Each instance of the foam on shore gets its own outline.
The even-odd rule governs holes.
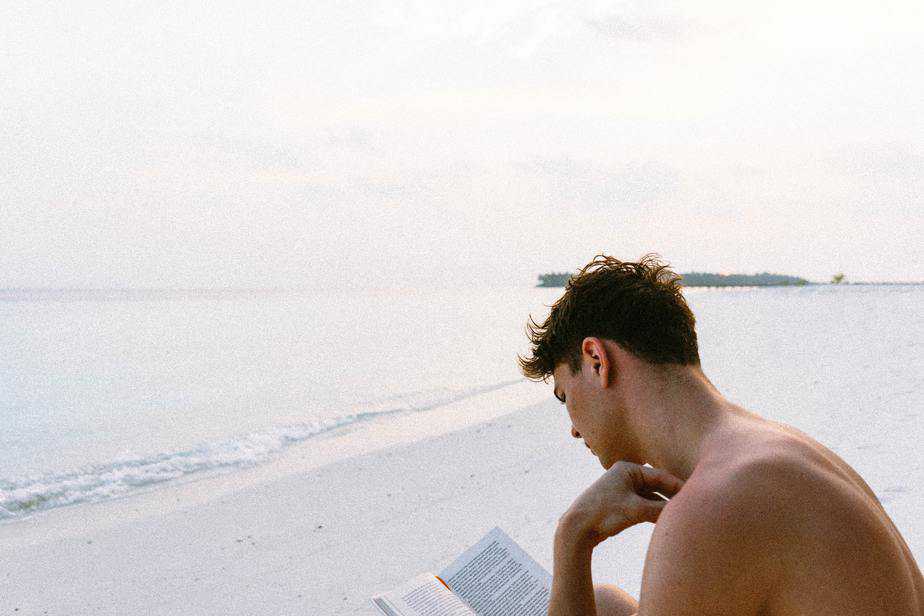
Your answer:
[[[144,456],[127,456],[105,463],[67,471],[30,477],[0,479],[0,520],[7,520],[58,507],[105,500],[128,495],[138,490],[179,479],[217,472],[228,472],[257,466],[273,460],[290,448],[336,431],[357,430],[375,425],[381,428],[396,420],[400,426],[419,424],[421,414],[439,415],[445,409],[451,416],[454,407],[467,403],[489,408],[509,410],[509,406],[498,405],[497,399],[504,396],[506,390],[523,391],[521,378],[458,391],[430,391],[386,399],[362,411],[323,421],[294,423],[218,441],[204,442],[187,449]],[[422,426],[416,426],[416,439],[434,434],[433,425],[447,422],[436,421],[429,430]],[[480,419],[476,416],[461,417],[456,409],[456,427],[460,418],[465,424]],[[334,459],[328,452],[326,462]],[[339,447],[341,453],[350,447]]]

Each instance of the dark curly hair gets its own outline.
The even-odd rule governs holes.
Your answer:
[[[525,328],[533,346],[531,358],[517,357],[523,375],[532,380],[545,381],[559,363],[567,361],[573,375],[581,369],[581,341],[590,336],[611,340],[640,358],[654,364],[700,365],[694,315],[682,295],[679,275],[671,271],[668,264],[660,262],[660,255],[650,253],[642,257],[637,263],[620,261],[612,257],[600,254],[569,279],[563,295],[553,304],[546,320],[540,325],[530,316]]]

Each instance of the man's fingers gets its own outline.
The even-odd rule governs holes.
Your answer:
[[[656,523],[660,515],[667,503],[667,501],[658,501],[646,499],[639,496],[636,502],[636,506],[638,509],[640,521],[645,521],[653,523]]]
[[[653,468],[648,466],[634,465],[637,470],[636,477],[642,479],[636,486],[637,493],[645,493],[649,494],[656,492],[668,497],[673,497],[682,487],[684,482],[667,471],[662,469]]]

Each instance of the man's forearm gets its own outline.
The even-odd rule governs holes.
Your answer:
[[[595,590],[592,579],[591,564],[593,548],[598,544],[632,526],[644,522],[656,523],[667,502],[665,497],[654,498],[662,493],[673,497],[681,488],[684,482],[665,471],[621,460],[614,464],[576,499],[560,519],[555,534],[553,576],[549,616],[596,616],[598,602],[602,612],[609,614],[630,615],[637,612],[638,603],[619,589],[601,587],[599,594]]]
[[[579,615],[596,616],[596,611],[591,566],[593,546],[585,541],[581,541],[578,535],[560,523],[555,535],[554,548],[553,577],[548,616],[572,616]]]

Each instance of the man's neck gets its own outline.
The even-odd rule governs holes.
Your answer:
[[[672,367],[668,369],[648,368],[649,374],[640,373],[628,389],[628,407],[634,410],[633,423],[637,426],[636,435],[642,459],[657,468],[662,468],[684,480],[688,479],[699,462],[710,440],[718,437],[725,431],[733,417],[738,414],[738,409],[724,398],[698,367]]]

